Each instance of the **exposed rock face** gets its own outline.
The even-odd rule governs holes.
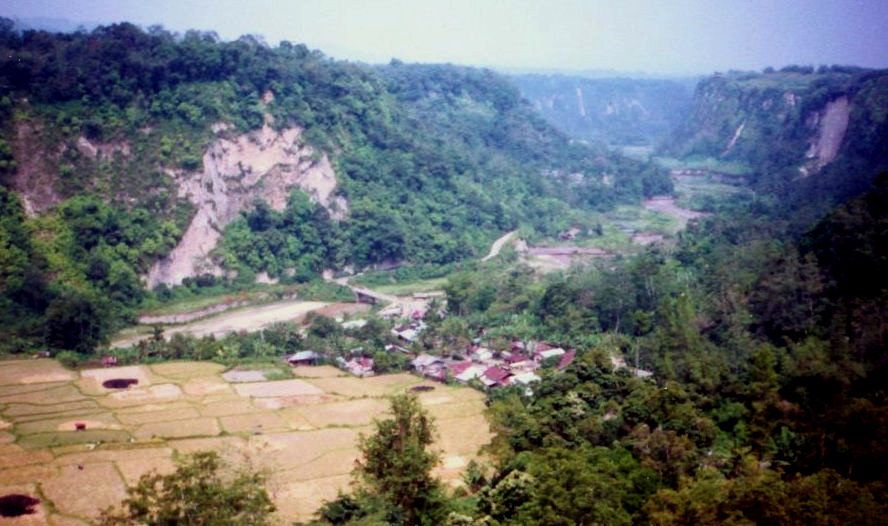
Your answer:
[[[116,154],[126,156],[130,156],[130,145],[126,142],[96,143],[92,142],[83,136],[80,136],[75,145],[78,151],[94,160],[112,157]]]
[[[812,160],[806,171],[813,172],[818,171],[835,159],[841,146],[848,127],[850,112],[848,96],[842,96],[826,104],[822,111],[813,115],[811,124],[816,127],[816,132],[810,141],[810,146],[805,156]]]
[[[262,129],[228,139],[221,138],[212,143],[203,156],[203,171],[199,173],[168,171],[177,183],[180,196],[186,197],[197,206],[198,210],[179,243],[167,257],[157,262],[149,271],[146,284],[151,288],[161,284],[179,284],[184,278],[205,273],[221,275],[222,271],[210,257],[210,253],[216,246],[225,226],[257,199],[265,200],[274,210],[284,210],[291,190],[296,186],[310,195],[313,200],[326,208],[334,219],[341,220],[347,211],[347,204],[344,199],[333,195],[337,182],[333,168],[326,155],[300,143],[301,128],[288,128],[276,133],[267,123]]]
[[[58,177],[58,158],[60,154],[59,150],[48,152],[43,149],[42,129],[37,125],[29,121],[21,121],[16,123],[16,135],[13,144],[13,154],[17,164],[16,172],[12,180],[12,187],[18,192],[21,197],[25,213],[31,218],[60,203],[61,199],[54,187]]]

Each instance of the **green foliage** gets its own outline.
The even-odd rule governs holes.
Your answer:
[[[72,350],[82,353],[88,353],[101,344],[106,343],[110,332],[110,321],[111,315],[108,310],[108,304],[96,294],[69,289],[62,291],[60,295],[51,301],[46,311],[46,343],[50,348]]]
[[[248,467],[234,468],[226,464],[217,452],[199,452],[177,460],[177,469],[172,473],[163,475],[153,472],[143,475],[135,485],[127,490],[128,495],[119,508],[105,510],[99,520],[99,524],[106,526],[121,525],[136,525],[159,526],[174,524],[179,525],[239,525],[248,526],[272,524],[272,514],[275,508],[264,486],[265,480],[264,476]]]
[[[361,457],[356,464],[355,474],[363,489],[386,500],[402,512],[406,524],[434,524],[441,520],[443,512],[441,487],[439,482],[432,477],[431,471],[438,461],[438,454],[428,450],[434,439],[434,426],[432,420],[421,406],[415,395],[394,395],[391,400],[392,419],[374,421],[375,434],[360,438]]]
[[[335,264],[334,258],[337,245],[337,226],[328,217],[323,208],[311,202],[303,192],[294,189],[284,212],[276,212],[261,201],[226,228],[221,244],[222,258],[229,268],[240,269],[244,267],[253,273],[266,272],[271,276],[302,282],[313,280],[325,267]]]

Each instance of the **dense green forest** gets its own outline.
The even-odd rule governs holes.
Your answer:
[[[610,153],[602,147],[576,146],[537,116],[506,79],[488,71],[452,66],[416,66],[397,63],[376,67],[333,61],[306,47],[285,42],[274,48],[249,37],[225,43],[211,33],[191,32],[179,36],[154,26],[145,31],[129,24],[100,27],[88,33],[53,34],[41,31],[16,31],[9,20],[0,22],[0,179],[4,187],[4,242],[14,247],[0,293],[4,306],[4,346],[21,351],[36,342],[63,349],[91,349],[106,339],[109,330],[130,320],[144,293],[138,277],[176,245],[194,213],[194,206],[180,195],[169,170],[200,171],[203,153],[214,138],[213,123],[229,123],[234,134],[260,128],[267,113],[276,127],[297,126],[305,130],[304,141],[332,156],[338,181],[337,191],[350,205],[344,221],[332,221],[326,211],[295,191],[283,212],[259,203],[228,226],[214,258],[247,285],[258,272],[296,282],[316,280],[323,268],[362,267],[382,262],[449,263],[474,255],[501,232],[523,224],[548,236],[565,227],[577,211],[603,209],[672,188],[663,170]],[[105,153],[91,156],[84,153],[83,140]],[[72,311],[106,313],[77,318]],[[55,333],[84,335],[69,341]],[[261,99],[265,92],[273,93],[273,102]]]
[[[486,327],[485,339],[492,348],[507,348],[512,339],[538,339],[578,348],[578,359],[564,371],[550,370],[530,396],[520,387],[490,391],[488,417],[496,435],[489,449],[491,463],[471,466],[465,478],[467,488],[442,501],[439,488],[431,487],[407,508],[396,490],[357,491],[326,505],[318,514],[318,524],[437,524],[445,514],[449,524],[661,524],[884,524],[886,495],[888,408],[883,380],[886,370],[884,348],[886,289],[879,275],[886,255],[885,213],[888,202],[888,177],[885,173],[866,194],[839,207],[798,238],[788,235],[789,222],[776,220],[777,212],[758,199],[730,204],[685,232],[675,250],[652,249],[645,254],[596,269],[534,278],[531,269],[488,267],[452,276],[447,288],[450,317],[433,321],[424,345],[433,352],[458,352],[469,340],[457,336],[476,334]],[[614,367],[615,357],[653,373],[651,377],[633,374],[634,367]],[[421,468],[409,472],[421,481]]]

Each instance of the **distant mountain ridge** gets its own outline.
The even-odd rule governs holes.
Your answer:
[[[654,145],[674,129],[689,110],[695,79],[630,78],[625,77],[590,78],[585,76],[526,74],[510,76],[522,93],[549,123],[573,138],[586,141],[602,141],[617,145]]]

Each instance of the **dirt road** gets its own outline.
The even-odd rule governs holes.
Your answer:
[[[330,305],[325,302],[289,300],[260,306],[230,311],[215,316],[179,326],[167,328],[164,333],[167,338],[179,333],[190,335],[198,338],[209,335],[219,336],[232,332],[259,330],[277,322],[295,321],[299,320],[309,312]],[[149,335],[143,334],[123,338],[112,342],[111,348],[129,347],[141,340],[149,338]]]

